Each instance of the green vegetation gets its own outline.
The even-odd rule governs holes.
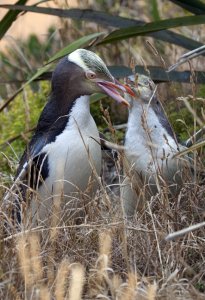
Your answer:
[[[32,91],[30,87],[28,87],[24,90],[23,94],[19,94],[16,98],[14,102],[9,109],[2,114],[1,118],[0,129],[1,133],[0,140],[0,145],[2,153],[0,155],[0,169],[4,172],[11,172],[10,166],[9,162],[17,161],[22,154],[25,147],[26,143],[31,136],[32,132],[30,132],[36,125],[41,111],[46,102],[46,100],[49,90],[50,85],[46,82],[42,82],[39,87],[39,90],[36,92]],[[10,144],[11,146],[6,145],[6,142],[13,138],[17,138]]]

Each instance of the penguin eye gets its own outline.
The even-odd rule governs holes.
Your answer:
[[[91,80],[96,78],[97,77],[95,73],[91,71],[87,71],[85,75],[86,75],[87,79],[91,79]]]

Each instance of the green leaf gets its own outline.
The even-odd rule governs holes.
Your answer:
[[[168,0],[170,1],[181,7],[190,12],[197,15],[205,14],[205,4],[198,0]]]
[[[156,21],[160,20],[159,10],[158,9],[158,4],[157,0],[151,0],[151,14],[154,21]]]
[[[65,9],[51,8],[41,7],[31,6],[19,5],[15,5],[1,4],[0,8],[6,8],[12,10],[18,10],[30,12],[37,13],[52,15],[57,16],[63,18],[69,18],[77,20],[94,22],[101,25],[106,26],[110,26],[118,28],[124,28],[129,26],[136,25],[144,23],[144,22],[137,20],[121,17],[112,15],[101,11],[97,11],[89,9]]]
[[[21,11],[22,10],[17,10],[13,11],[9,11],[3,18],[0,22],[0,38],[1,40],[4,35],[8,30],[12,24],[16,19],[16,18]],[[29,0],[19,0],[19,1],[15,3],[20,5],[22,4],[24,4]]]
[[[157,83],[164,82],[173,82],[190,83],[190,79],[192,75],[193,76],[192,72],[188,71],[175,71],[175,70],[168,73],[167,73],[165,69],[159,67],[153,66],[147,66],[146,69],[142,66],[136,66],[135,69],[136,73],[144,74],[145,75],[149,75],[150,73],[150,77]],[[195,82],[198,84],[205,84],[205,72],[200,71],[196,71],[194,72],[195,76]],[[149,70],[149,74],[147,73],[147,69]]]
[[[49,59],[47,63],[50,63],[66,55],[67,55],[77,49],[84,46],[85,45],[92,40],[96,39],[97,37],[101,36],[106,33],[100,32],[102,33],[96,33],[85,36],[75,41],[71,44],[68,45],[59,51],[52,57]]]
[[[49,65],[44,66],[39,69],[38,70],[26,83],[22,86],[22,90],[29,84],[39,77],[44,73],[48,71],[51,67],[50,63]]]
[[[183,72],[176,71],[172,71],[168,74],[165,69],[160,67],[154,66],[149,66],[149,65],[145,67],[140,65],[136,65],[135,68],[135,72],[140,74],[144,74],[145,75],[150,76],[155,83],[166,82],[175,82],[186,83],[190,83],[190,79],[192,75],[193,74],[189,71],[181,71]],[[132,74],[132,70],[128,67],[124,66],[109,66],[108,68],[113,76],[117,78],[123,78],[128,76]],[[205,72],[199,71],[195,71],[195,77],[196,81],[194,81],[198,84],[205,84]],[[149,73],[147,71],[148,69]]]
[[[168,73],[167,74],[166,70],[160,67],[154,66],[150,66],[148,65],[146,69],[142,66],[140,65],[136,65],[135,68],[136,73],[145,74],[143,75],[148,75],[152,78],[155,83],[166,82],[170,82],[168,81],[175,82],[186,83],[190,83],[190,79],[192,75],[192,74],[189,70],[185,71],[172,71]],[[124,66],[108,66],[108,68],[112,75],[117,78],[123,78],[128,76],[132,74],[132,70],[128,67]],[[205,84],[205,72],[201,71],[195,71],[195,83],[198,84]],[[34,79],[34,81],[45,80],[51,80],[52,73],[51,71],[47,72],[48,71],[42,70],[46,71],[40,75]],[[5,83],[9,84],[13,83],[13,81],[8,81]],[[0,85],[1,84],[6,82],[0,81]],[[18,81],[17,81],[16,83],[22,83]],[[148,69],[149,73],[147,71]]]
[[[103,26],[109,26],[117,28],[126,28],[126,27],[142,25],[147,24],[143,21],[116,16],[111,15],[104,12],[91,10],[87,9],[83,10],[84,9],[58,9],[41,7],[20,5],[0,5],[0,8],[7,8],[11,10],[18,10],[37,13],[52,15],[60,17],[69,18],[82,21],[87,21],[94,22]],[[203,45],[202,43],[196,41],[174,32],[166,30],[167,31],[151,32],[147,32],[146,35],[173,44],[183,47],[189,50],[192,50]]]
[[[148,33],[163,30],[170,28],[180,27],[183,26],[187,26],[203,24],[205,23],[205,15],[202,15],[198,16],[192,16],[175,18],[171,19],[167,19],[155,22],[151,22],[141,26],[134,26],[122,29],[116,30],[114,31],[110,34],[97,45],[115,42],[121,40],[127,39],[132,37],[145,35]]]
[[[95,93],[97,94],[93,94],[91,97],[91,101],[90,99],[91,104],[98,102],[100,100],[107,98],[107,95],[100,93]]]

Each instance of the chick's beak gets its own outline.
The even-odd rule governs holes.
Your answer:
[[[114,78],[114,82],[104,81],[97,81],[98,86],[108,95],[112,98],[118,102],[123,104],[129,107],[129,103],[125,100],[119,92],[119,91],[130,94],[132,96],[134,96],[134,94],[132,90],[126,85],[122,84],[118,81],[115,79]]]

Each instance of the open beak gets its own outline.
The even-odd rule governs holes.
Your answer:
[[[126,85],[121,84],[120,82],[115,79],[114,78],[114,82],[104,81],[98,81],[97,83],[98,85],[105,93],[118,102],[123,104],[129,107],[129,103],[125,100],[119,92],[119,91],[130,94],[131,96],[135,96],[134,92]]]

